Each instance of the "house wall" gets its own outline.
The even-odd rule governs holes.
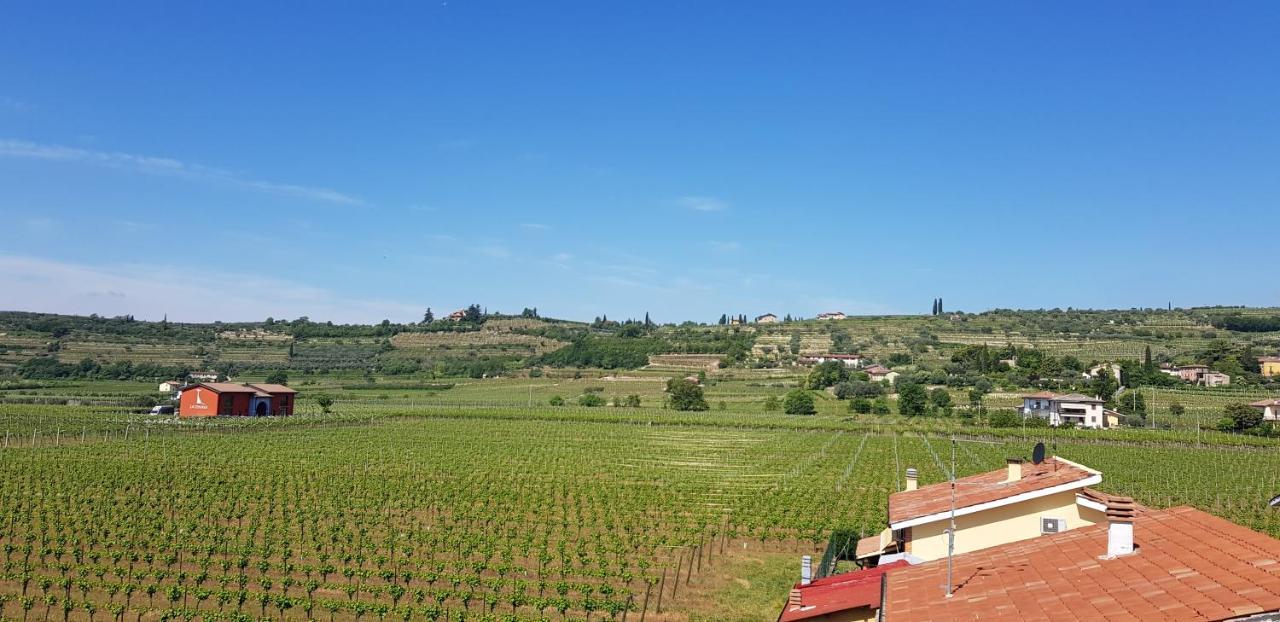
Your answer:
[[[179,404],[179,417],[206,417],[217,416],[219,405],[219,395],[212,391],[197,387],[182,392]],[[197,396],[201,403],[197,404]]]
[[[1078,505],[1076,501],[1077,489],[957,517],[956,522],[955,553],[959,554],[1041,536],[1041,518],[1065,518],[1067,531],[1105,521],[1105,513]],[[936,522],[911,527],[908,548],[910,553],[927,561],[946,557],[948,520],[944,519]]]
[[[1280,361],[1267,361],[1261,363],[1261,374],[1268,377],[1273,376],[1280,375]]]
[[[224,393],[219,396],[219,403],[218,414],[224,416],[247,416],[251,414],[251,404],[254,393],[244,392],[238,392],[236,393]]]

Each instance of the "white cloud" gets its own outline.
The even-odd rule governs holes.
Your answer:
[[[278,195],[309,200],[356,206],[368,205],[364,200],[327,188],[249,179],[227,170],[187,163],[169,158],[138,155],[119,152],[95,151],[57,145],[40,144],[22,140],[0,139],[0,156],[14,157],[59,162],[81,163],[133,171],[147,174],[176,177],[200,182],[225,184]]]
[[[728,209],[729,205],[726,201],[718,198],[706,196],[683,196],[673,202],[678,206],[697,211],[722,211]]]
[[[476,248],[475,250],[481,254],[496,259],[505,259],[511,257],[511,252],[507,247],[499,245],[483,245]]]
[[[108,316],[131,314],[141,319],[159,319],[165,315],[175,321],[257,321],[269,316],[280,318],[306,316],[318,321],[373,323],[385,318],[403,321],[414,321],[421,312],[418,306],[391,301],[339,295],[329,290],[299,283],[254,275],[202,271],[199,276],[191,276],[178,267],[159,265],[90,266],[24,256],[0,255],[0,290],[5,292],[5,309],[87,315],[93,313]]]

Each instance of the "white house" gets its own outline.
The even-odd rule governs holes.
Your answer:
[[[1050,425],[1057,426],[1070,423],[1087,428],[1103,428],[1112,427],[1118,420],[1117,414],[1106,410],[1101,399],[1078,394],[1057,395],[1051,392],[1047,391],[1023,396],[1024,403],[1022,409],[1022,415],[1045,418],[1049,420]]]
[[[1264,421],[1280,421],[1280,399],[1267,399],[1252,403],[1249,405],[1262,410]]]
[[[219,376],[218,372],[210,370],[211,371],[196,371],[189,373],[188,378],[193,382],[216,382]]]
[[[158,388],[158,393],[176,393],[185,383],[180,380],[170,380],[159,383]]]
[[[811,365],[824,363],[828,361],[837,361],[841,362],[847,367],[854,368],[858,368],[862,366],[865,360],[860,354],[818,354],[805,356],[800,359],[802,363]]]
[[[755,323],[775,323],[779,321],[779,317],[774,314],[770,313],[766,313],[755,318]]]
[[[842,320],[847,318],[846,314],[836,311],[838,312],[829,312],[819,313],[816,319],[821,320]]]

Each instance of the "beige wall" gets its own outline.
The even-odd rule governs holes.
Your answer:
[[[1076,490],[1072,490],[957,517],[956,521],[955,554],[963,553],[1040,536],[1040,518],[1061,518],[1066,520],[1066,530],[1074,529],[1105,521],[1105,514],[1076,504]],[[927,561],[947,557],[947,537],[944,530],[949,527],[949,520],[945,519],[931,523],[912,527],[908,552]]]
[[[806,619],[818,622],[875,622],[877,609],[866,607],[861,607],[853,609],[841,611]]]

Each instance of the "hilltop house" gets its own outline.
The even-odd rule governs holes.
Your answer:
[[[209,370],[207,371],[194,371],[188,374],[187,379],[192,382],[216,382],[221,374],[215,371]]]
[[[779,317],[771,313],[767,313],[762,315],[758,316],[754,319],[755,323],[775,323],[779,321]]]
[[[1258,358],[1261,376],[1270,377],[1280,375],[1280,357],[1274,356],[1266,356]]]
[[[1103,373],[1107,373],[1111,374],[1117,383],[1122,383],[1121,377],[1122,369],[1120,365],[1115,363],[1101,363],[1089,368],[1087,372],[1083,373],[1084,378],[1092,378],[1097,377]]]
[[[246,416],[287,416],[293,414],[296,391],[284,385],[272,384],[243,384],[210,382],[190,385],[181,389],[178,413],[180,417]]]
[[[855,368],[861,367],[865,360],[863,356],[858,354],[817,354],[804,356],[799,359],[800,363],[808,365],[814,365],[823,363],[829,361],[838,361],[844,364],[846,367]]]
[[[878,382],[887,382],[892,384],[900,374],[890,370],[882,365],[876,364],[861,370],[866,373],[871,381]]]
[[[1024,402],[1020,413],[1025,417],[1033,416],[1048,419],[1051,426],[1071,424],[1086,428],[1109,428],[1119,426],[1120,414],[1104,408],[1104,401],[1099,398],[1076,394],[1057,395],[1051,392],[1045,391],[1039,393],[1021,396]]]
[[[842,312],[829,312],[819,313],[816,317],[816,319],[821,320],[842,320],[847,318],[846,314]]]
[[[466,310],[457,310],[446,316],[447,320],[456,322],[464,320],[466,316]]]

